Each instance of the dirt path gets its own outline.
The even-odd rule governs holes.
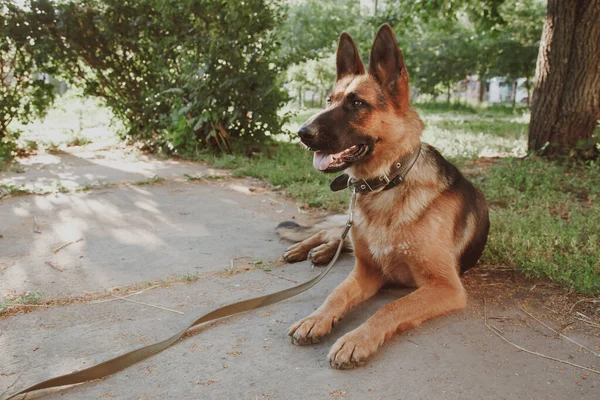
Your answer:
[[[92,152],[82,151],[25,161],[20,172],[0,176],[0,185],[28,184],[31,189],[65,187],[71,190],[101,179],[103,188],[78,192],[20,196],[0,199],[0,297],[30,302],[20,309],[35,311],[0,317],[0,392],[12,392],[38,381],[96,363],[146,343],[165,338],[194,315],[215,306],[289,287],[317,274],[308,263],[281,265],[277,260],[287,244],[279,242],[272,229],[283,219],[307,220],[292,201],[268,191],[259,182],[229,178],[186,181],[185,175],[211,177],[224,173],[199,164],[133,158],[122,152]],[[517,350],[484,324],[484,311],[501,336],[524,348],[600,371],[600,358],[545,328],[520,307],[591,350],[600,353],[599,329],[584,324],[567,326],[544,310],[553,294],[532,281],[525,284],[506,271],[480,271],[465,278],[472,297],[467,311],[431,321],[388,342],[365,367],[351,371],[331,370],[325,358],[335,340],[364,321],[374,310],[407,291],[390,288],[350,314],[324,343],[303,348],[292,346],[285,333],[292,322],[314,310],[352,267],[352,257],[347,256],[319,286],[289,301],[213,324],[157,356],[101,381],[43,394],[49,399],[206,399],[400,399],[600,399],[600,375]],[[111,294],[143,291],[128,298],[169,309],[165,310],[115,299]],[[39,307],[38,303],[54,298],[64,299],[61,307]],[[150,185],[139,183],[156,175],[166,179]],[[71,305],[68,300],[80,296],[88,301]],[[489,284],[493,274],[505,274]],[[133,286],[132,291],[110,289]]]

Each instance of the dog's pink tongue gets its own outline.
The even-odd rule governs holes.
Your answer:
[[[325,153],[323,152],[317,151],[315,152],[314,153],[313,160],[313,164],[314,168],[319,170],[322,171],[326,170],[330,164],[334,161],[334,155]]]

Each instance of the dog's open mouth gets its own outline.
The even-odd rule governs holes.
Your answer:
[[[340,152],[332,154],[321,151],[315,151],[313,159],[313,166],[318,170],[324,172],[337,172],[347,168],[350,164],[358,161],[365,157],[369,151],[369,147],[364,144],[359,145],[354,145]]]

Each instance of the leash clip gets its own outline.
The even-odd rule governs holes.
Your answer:
[[[341,235],[341,239],[344,240],[347,236],[352,226],[352,222],[350,221],[349,220],[345,227]]]
[[[344,240],[348,234],[353,224],[354,215],[353,214],[356,201],[357,191],[356,187],[354,187],[352,193],[349,210],[349,217],[344,229],[341,235],[341,239]]]

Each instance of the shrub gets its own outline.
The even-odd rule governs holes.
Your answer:
[[[233,142],[247,141],[260,142],[281,130],[282,120],[276,112],[286,100],[279,77],[286,64],[277,54],[280,45],[271,32],[283,16],[279,5],[268,0],[247,0],[241,3],[222,0],[92,0],[84,2],[70,0],[55,3],[48,13],[53,21],[46,26],[46,32],[55,38],[57,45],[54,51],[61,56],[62,70],[69,79],[83,86],[86,94],[101,97],[127,127],[124,137],[152,148],[178,153],[194,152],[208,146],[229,153]],[[49,3],[42,0],[36,3]]]
[[[43,114],[54,99],[54,87],[46,81],[44,73],[53,73],[57,70],[52,65],[52,60],[46,50],[50,47],[48,37],[38,28],[47,22],[42,14],[37,14],[37,8],[33,7],[30,11],[26,11],[16,6],[13,0],[4,0],[0,6],[0,163],[4,163],[12,157],[18,133],[9,131],[9,126],[13,120],[18,119],[25,123],[31,120],[35,116]]]

